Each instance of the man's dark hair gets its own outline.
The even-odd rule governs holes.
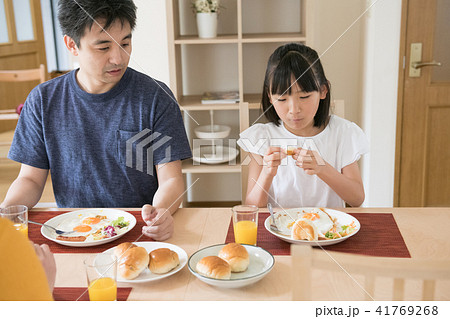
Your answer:
[[[64,35],[67,35],[74,40],[78,47],[80,46],[80,40],[83,36],[86,28],[91,28],[95,20],[101,19],[105,19],[104,29],[108,29],[118,18],[123,25],[128,20],[132,31],[134,29],[136,22],[136,6],[132,0],[59,0],[58,5],[58,17],[61,28]]]
[[[262,106],[265,117],[271,122],[278,126],[280,119],[271,102],[269,96],[271,94],[290,94],[292,86],[292,78],[297,79],[296,84],[305,92],[320,91],[322,86],[327,87],[327,93],[325,98],[320,100],[319,106],[314,119],[314,127],[320,127],[325,125],[329,115],[330,103],[330,84],[325,75],[323,68],[316,51],[306,45],[295,43],[290,43],[281,46],[275,50],[269,59],[267,66],[264,82],[262,98]]]

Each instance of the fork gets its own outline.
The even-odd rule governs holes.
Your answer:
[[[272,219],[272,223],[270,225],[271,230],[275,231],[276,232],[281,233],[281,232],[276,225],[275,219],[271,203],[269,203],[268,202],[267,207],[271,215]]]
[[[76,232],[74,231],[63,231],[55,228],[49,225],[45,224],[43,224],[36,222],[28,220],[28,223],[30,223],[43,226],[48,227],[52,229],[57,233],[55,234],[61,235],[65,235],[70,234]]]

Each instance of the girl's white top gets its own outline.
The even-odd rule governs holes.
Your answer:
[[[361,156],[369,151],[369,143],[365,134],[356,124],[332,114],[330,120],[323,131],[313,137],[302,137],[293,134],[286,129],[282,121],[278,127],[274,123],[256,124],[241,133],[237,143],[244,151],[264,156],[268,146],[278,146],[285,149],[289,146],[300,147],[317,151],[324,160],[341,173],[342,168],[359,160]],[[282,162],[273,181],[269,191],[269,201],[272,205],[285,208],[294,207],[345,207],[345,203],[328,185],[315,175],[307,175],[302,168],[295,165],[295,160],[289,155]]]

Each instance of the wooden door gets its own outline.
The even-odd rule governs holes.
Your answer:
[[[404,58],[404,66],[401,70],[399,80],[399,101],[396,148],[396,164],[394,206],[450,206],[450,37],[448,33],[450,29],[450,0],[403,0],[401,54],[400,58]],[[420,62],[440,62],[440,67],[435,64],[419,68],[420,74],[410,64],[415,61]]]
[[[40,0],[0,0],[0,22],[1,26],[0,35],[0,69],[6,70],[38,68],[40,64],[46,65],[45,47],[41,13]],[[39,80],[34,82],[12,83],[0,83],[0,109],[10,109],[15,108],[20,104],[24,102],[31,89],[39,83]],[[0,121],[0,132],[16,128],[17,120],[9,120],[7,121]]]

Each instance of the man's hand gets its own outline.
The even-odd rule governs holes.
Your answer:
[[[143,234],[155,240],[162,241],[167,239],[171,237],[173,233],[174,229],[174,225],[173,218],[169,210],[162,208],[157,208],[147,204],[142,207],[141,215],[143,219],[147,226],[143,226],[142,231]]]

